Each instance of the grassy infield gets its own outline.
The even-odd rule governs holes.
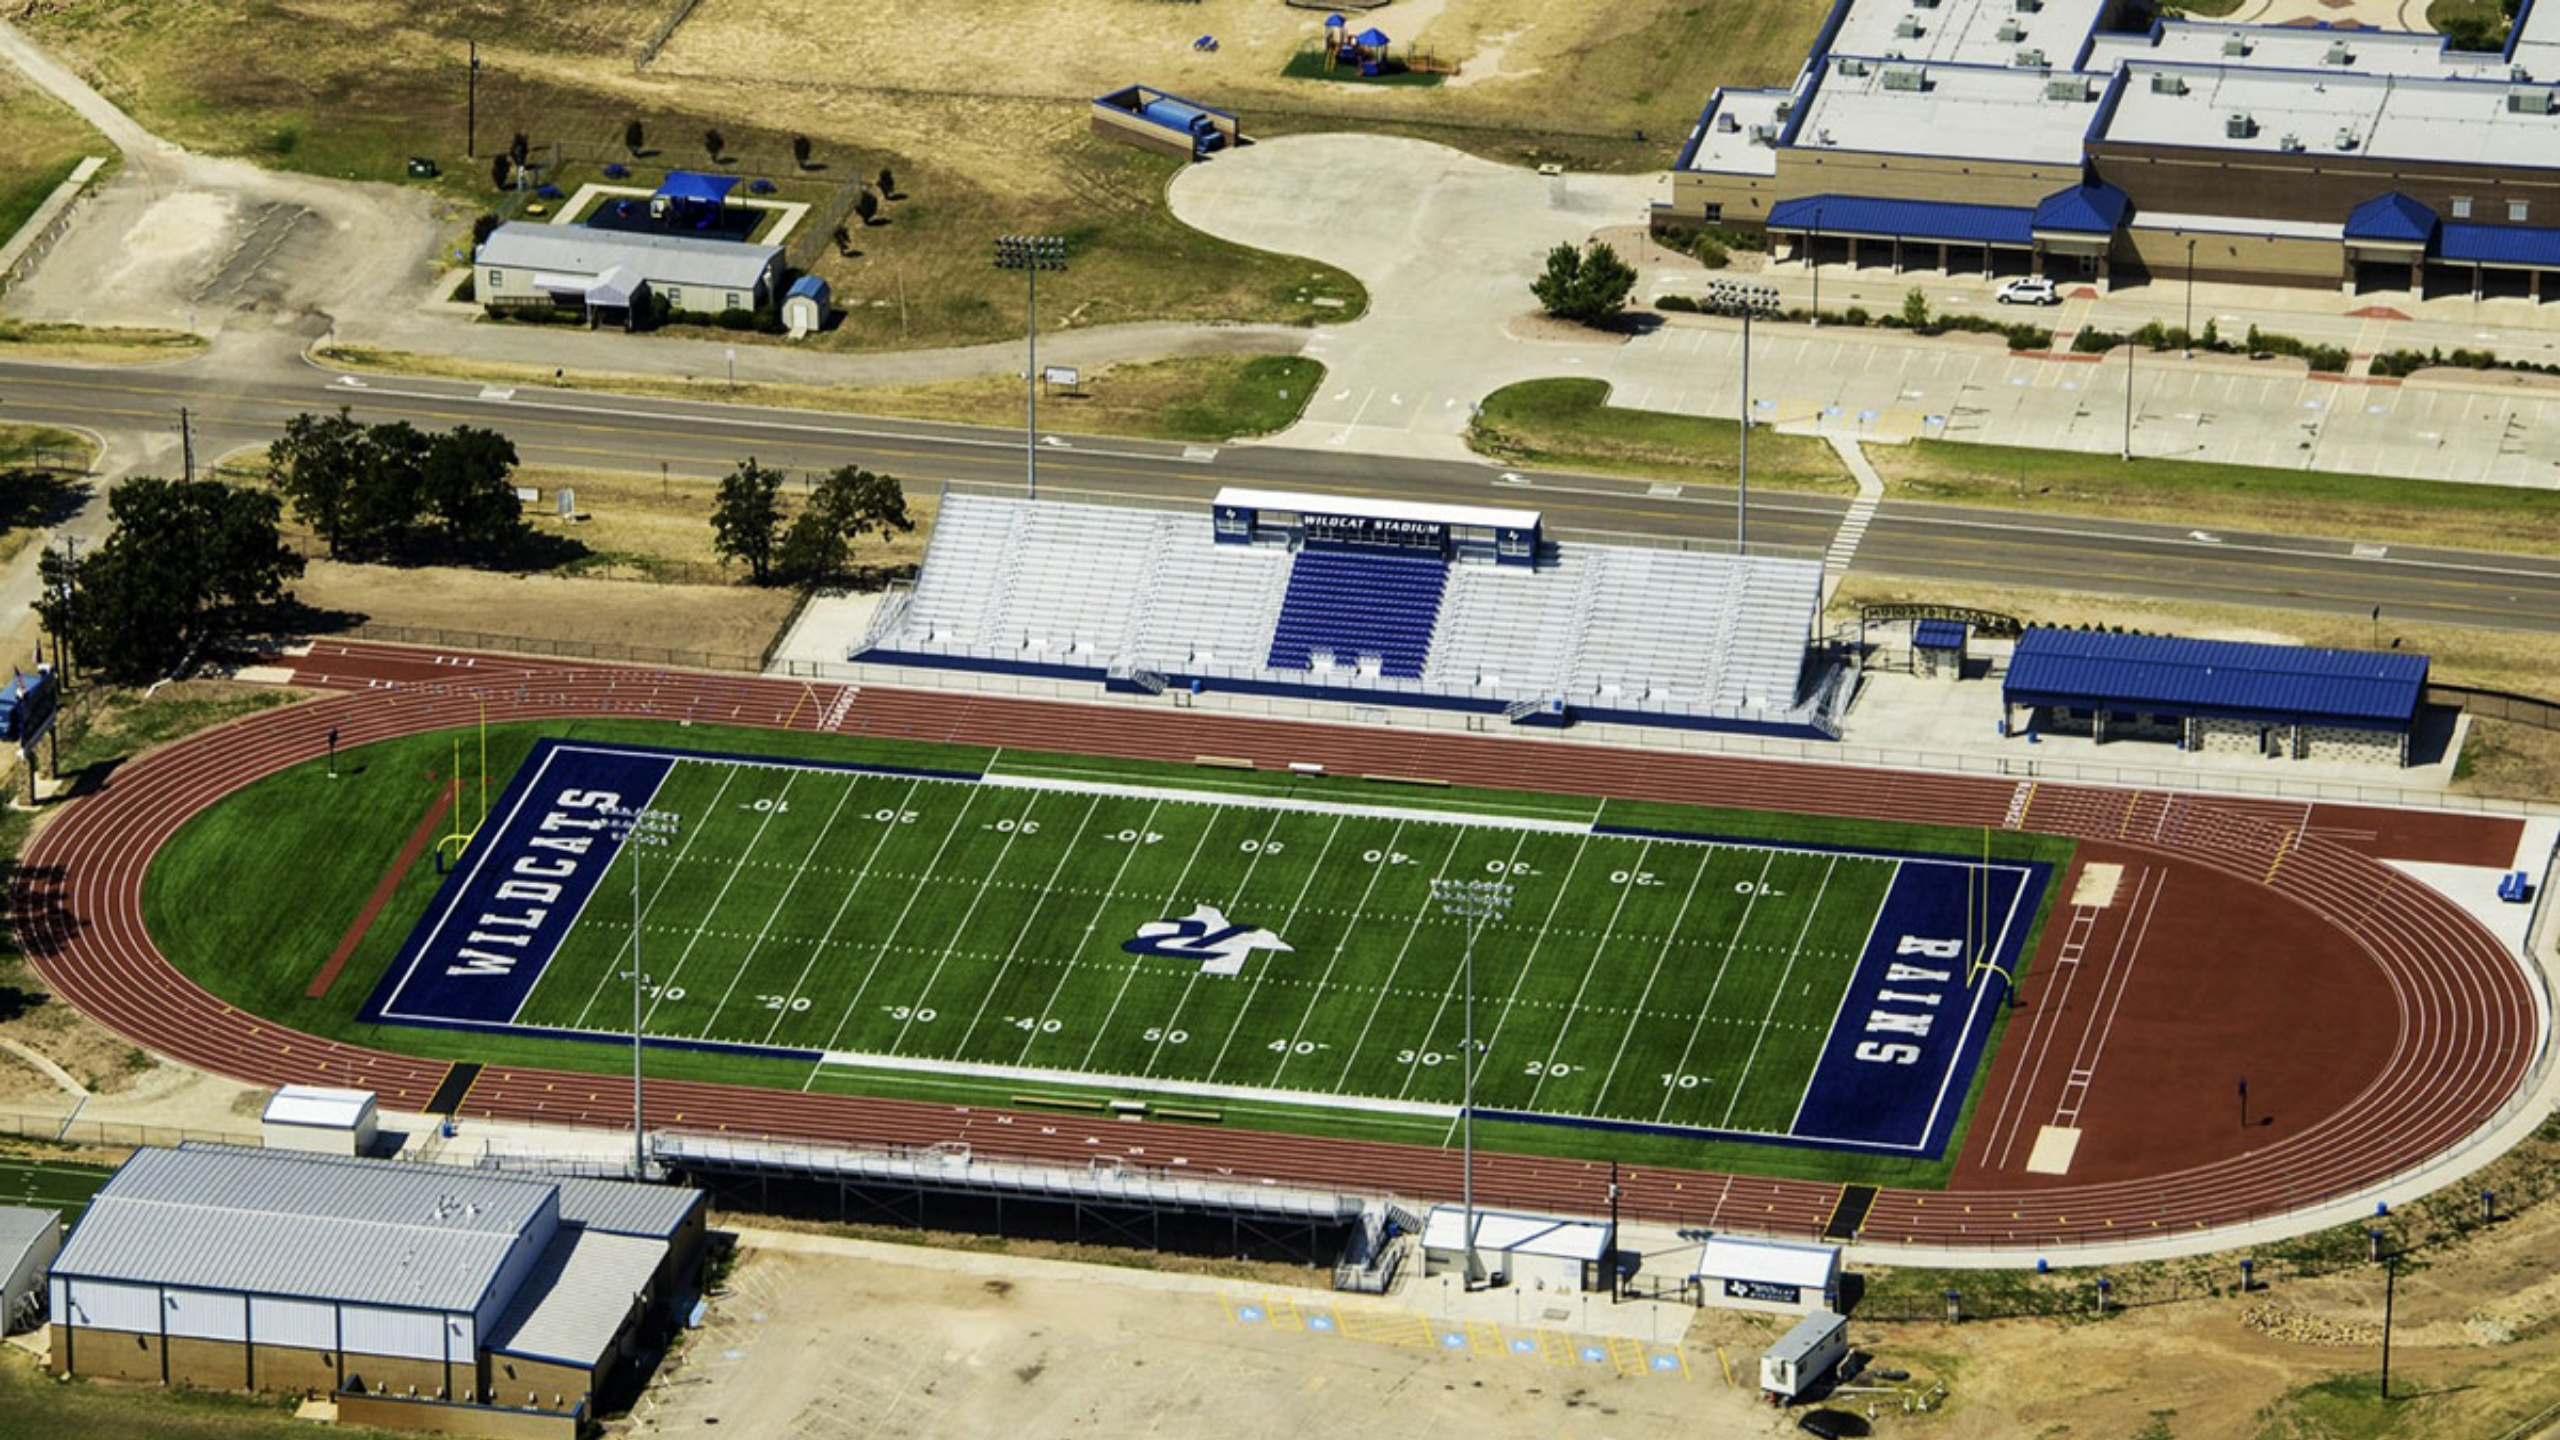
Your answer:
[[[623,1063],[619,1051],[589,1042],[360,1025],[352,1018],[416,918],[424,912],[438,877],[423,863],[406,876],[329,998],[304,999],[303,990],[450,769],[452,742],[446,736],[399,740],[341,757],[346,774],[331,782],[315,763],[303,765],[232,796],[193,820],[163,853],[146,890],[146,914],[155,938],[184,969],[223,997],[279,1022],[396,1051],[610,1071]],[[1118,972],[1098,973],[1050,1013],[1063,1021],[1057,1033],[1038,1030],[1039,1007],[1016,989],[1047,977],[1023,966],[999,984],[992,959],[963,959],[925,995],[918,974],[930,972],[956,938],[1003,953],[1030,915],[1047,867],[1067,856],[1062,847],[1035,863],[1015,854],[1004,871],[1031,888],[985,891],[996,897],[964,938],[951,932],[980,891],[970,882],[940,881],[928,891],[938,903],[923,908],[931,935],[898,946],[899,991],[865,998],[863,1015],[841,1037],[847,1047],[860,1043],[885,1049],[913,1026],[884,1006],[932,1007],[948,1038],[908,1038],[906,1052],[1008,1059],[1023,1055],[1028,1041],[1063,1042],[1112,1003]],[[784,905],[782,893],[799,856],[809,853],[815,828],[767,841],[764,852],[792,859],[774,869],[760,866],[717,913],[714,927],[741,937],[688,963],[695,968],[661,977],[661,984],[681,985],[691,998],[662,1002],[657,1032],[761,1039],[774,1020],[792,1017],[797,1030],[777,1038],[789,1043],[828,1044],[827,1030],[842,1011],[851,985],[810,986],[812,1013],[794,1017],[787,1002],[799,983],[784,972],[797,970],[853,876],[821,871],[822,883]],[[1013,773],[1053,773],[1067,778],[1153,780],[1185,787],[1272,791],[1373,804],[1589,819],[1596,802],[1583,798],[1461,790],[1393,790],[1339,781],[1293,781],[1284,776],[1186,771],[1136,763],[1007,752],[1002,768]],[[1777,1174],[1862,1177],[1899,1183],[1939,1183],[1947,1164],[1875,1160],[1735,1141],[1721,1144],[1651,1137],[1599,1137],[1554,1126],[1486,1127],[1491,1143],[1514,1150],[1616,1156],[1627,1160],[1734,1166]],[[864,741],[700,727],[680,732],[642,722],[586,722],[541,729],[511,725],[491,730],[492,793],[541,732],[729,751],[978,769],[991,758],[987,750],[919,743]],[[1609,805],[1611,821],[1734,835],[1971,854],[1983,843],[1979,833],[1874,825],[1682,807]],[[1166,995],[1186,988],[1170,982],[1154,994],[1130,1001],[1108,1032],[1109,1048],[1093,1058],[1095,1068],[1215,1075],[1221,1079],[1268,1083],[1274,1057],[1253,1051],[1253,1075],[1240,1060],[1220,1070],[1204,1060],[1178,1066],[1166,1060],[1167,1047],[1146,1043],[1148,1028],[1197,1029],[1201,1037],[1187,1043],[1203,1051],[1221,1020],[1217,1006],[1234,1006],[1244,996],[1241,988],[1190,996],[1190,1009],[1176,1013]],[[1420,1065],[1399,1064],[1397,1051],[1438,1046],[1445,1054],[1451,1018],[1408,996],[1392,1007],[1364,1047],[1356,1041],[1373,992],[1346,996],[1309,1023],[1303,1039],[1328,1040],[1337,1059],[1356,1050],[1370,1063],[1343,1089],[1395,1091]],[[1241,841],[1257,837],[1244,820],[1271,823],[1271,812],[1198,809],[1194,816],[1218,815],[1217,849],[1229,852],[1217,883],[1180,887],[1185,902],[1179,908],[1160,903],[1175,891],[1181,868],[1151,859],[1143,882],[1133,875],[1127,889],[1154,888],[1114,911],[1104,930],[1127,922],[1143,909],[1187,910],[1194,889],[1210,896],[1242,884]],[[1311,1107],[1204,1101],[1225,1123],[1303,1133],[1384,1135],[1435,1144],[1446,1129],[1445,1121],[1402,1127],[1380,1119]],[[1000,1104],[1026,1092],[1108,1098],[1108,1086],[1027,1086],[1023,1082],[826,1070],[826,1084],[862,1091]],[[587,994],[576,992],[613,968],[610,952],[627,929],[619,903],[589,923],[571,944],[563,973],[566,988],[538,989],[527,1017],[574,1023]],[[808,1064],[761,1058],[670,1051],[649,1058],[654,1073],[799,1088],[810,1079]],[[650,937],[672,961],[710,908],[728,864],[702,865],[653,903]],[[1326,937],[1345,921],[1315,908],[1358,905],[1367,870],[1328,862],[1325,882],[1308,895],[1309,911],[1289,924],[1303,960],[1327,955]],[[1374,923],[1408,924],[1423,906],[1418,898],[1426,866],[1452,841],[1408,833],[1400,840],[1362,840],[1361,848],[1407,849],[1415,868],[1396,874],[1403,891],[1366,903]],[[905,846],[897,883],[911,884],[929,865],[937,875],[974,875],[995,864],[1005,834],[971,821],[965,844],[969,857],[932,864],[932,852]],[[1642,1070],[1620,1077],[1605,1108],[1650,1119],[1665,1098],[1659,1077],[1671,1064],[1653,1051],[1676,1055],[1680,1047],[1649,1038]],[[716,810],[697,798],[706,854],[737,855],[756,816],[731,803],[744,791],[733,791]],[[1421,943],[1396,985],[1419,996],[1444,994],[1454,957],[1445,943]],[[1658,850],[1646,865],[1667,883],[1645,897],[1646,927],[1657,943],[1678,912],[1671,882],[1685,883],[1696,866],[1664,861]],[[1519,968],[1528,926],[1479,947],[1480,988],[1490,992]],[[1197,820],[1096,816],[1109,830],[1141,826],[1167,835],[1164,853],[1202,838]],[[780,908],[776,947],[800,944],[798,954],[773,947],[761,957],[751,978],[731,982],[749,938]],[[1576,1045],[1558,1054],[1579,1068],[1611,1059],[1616,1037],[1602,1033],[1617,1021],[1584,1031]],[[1083,847],[1096,857],[1055,874],[1090,893],[1112,880],[1102,841]],[[841,787],[832,777],[800,780],[792,815],[826,814]],[[1320,846],[1322,827],[1310,829],[1308,815],[1285,817],[1289,838],[1311,837],[1283,854],[1298,864],[1288,877],[1303,881],[1312,868],[1301,858]],[[1047,838],[1074,834],[1081,807],[1063,796],[1037,814]],[[1587,902],[1613,889],[1578,878],[1572,917],[1556,925],[1600,926],[1607,918]],[[1731,932],[1734,915],[1693,913],[1681,930],[1709,948]],[[1995,855],[2060,857],[2056,843],[2016,836],[1992,836]],[[1266,882],[1234,917],[1244,923],[1271,923],[1266,913],[1287,899]],[[1522,1081],[1524,1042],[1487,1064],[1487,1085]],[[1627,1007],[1636,1000],[1635,984],[1643,978],[1640,965],[1615,966],[1602,986],[1623,985],[1629,993],[1607,997]],[[1542,958],[1537,970],[1577,981],[1592,950],[1589,940],[1562,965]],[[1086,947],[1085,963],[1120,961],[1117,929]],[[877,909],[865,908],[865,941],[878,939],[897,901],[884,897]],[[1083,1047],[1055,1054],[1033,1051],[1029,1063],[1081,1068]],[[1238,1029],[1240,1052],[1282,1037],[1284,1030]],[[819,864],[858,870],[861,851],[838,847]],[[986,1003],[974,1040],[964,1050],[956,1033],[982,1001]],[[1499,835],[1505,853],[1512,836],[1491,831],[1469,831],[1469,858]],[[1655,1011],[1668,1011],[1685,1038],[1694,1003],[1673,1009],[1656,998]],[[1724,851],[1713,879],[1751,855],[1754,874],[1759,853]],[[1717,1002],[1720,1013],[1765,1008],[1774,982],[1747,1005]],[[705,767],[685,784],[718,786],[722,768]],[[604,890],[618,899],[628,894],[622,871],[606,878]],[[1594,1073],[1569,1078],[1594,1088],[1580,1103],[1599,1107]],[[705,999],[731,996],[715,1025]],[[1556,874],[1569,853],[1560,853],[1539,867]],[[1563,1007],[1525,1024],[1561,1023]],[[1524,912],[1539,881],[1524,877]],[[786,996],[783,1009],[768,1010],[764,995]],[[1858,938],[1832,939],[1833,947],[1855,951]],[[1079,1036],[1098,1046],[1105,1037],[1097,1027]],[[1449,1087],[1436,1081],[1413,1092],[1417,1097]],[[1159,962],[1175,977],[1187,972],[1180,962]],[[763,772],[769,788],[780,785],[777,772]],[[272,897],[291,894],[295,902],[277,907]],[[1337,1088],[1318,1076],[1309,1088]],[[1489,1091],[1489,1101],[1521,1097]],[[1035,1028],[1020,1031],[1019,1019],[1032,1018]],[[1366,825],[1388,835],[1393,824]],[[612,1016],[590,1022],[610,1029]],[[917,823],[932,829],[932,814]]]

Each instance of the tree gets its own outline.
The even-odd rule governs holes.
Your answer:
[[[491,176],[493,188],[503,191],[508,188],[515,171],[514,163],[508,155],[501,153],[491,157]]]
[[[645,132],[643,124],[639,119],[634,118],[627,121],[623,131],[623,143],[628,155],[636,159],[645,144]]]
[[[1595,243],[1586,251],[1578,251],[1569,244],[1559,244],[1548,254],[1545,271],[1532,285],[1533,292],[1549,315],[1596,325],[1618,314],[1635,286],[1636,273],[1607,243]]]
[[[473,222],[472,244],[475,254],[479,246],[486,243],[490,236],[504,221],[496,213],[484,212]]]
[[[348,548],[362,554],[386,554],[402,548],[408,541],[420,508],[425,461],[431,441],[407,421],[396,421],[367,429],[344,514],[344,530]]]
[[[805,135],[794,135],[789,144],[796,166],[804,171],[809,168],[813,149],[812,141]]]
[[[756,584],[767,583],[782,537],[782,472],[763,468],[750,456],[719,483],[712,521],[715,551],[726,560],[746,563]]]
[[[712,162],[721,163],[725,150],[725,138],[718,129],[706,129],[703,136],[704,145]]]
[[[529,531],[511,476],[518,461],[512,442],[497,432],[465,426],[430,437],[420,469],[419,499],[438,522],[449,545],[502,553],[523,539]]]
[[[879,211],[879,199],[871,188],[865,187],[857,194],[854,204],[854,211],[862,223],[867,226],[873,223]]]
[[[283,545],[277,533],[282,501],[275,493],[237,489],[217,480],[172,481],[145,477],[125,481],[108,500],[113,532],[107,541],[75,565],[57,563],[53,576],[62,583],[38,604],[47,624],[67,636],[93,669],[114,680],[139,681],[170,672],[201,644],[246,611],[279,601],[304,562]]]
[[[1906,327],[1915,331],[1922,331],[1929,328],[1932,317],[1929,301],[1925,291],[1916,286],[1909,289],[1903,299],[1901,310],[1901,320]]]
[[[321,535],[333,558],[337,555],[360,472],[367,461],[368,437],[364,427],[353,421],[344,406],[334,416],[296,415],[287,421],[282,435],[267,448],[269,480],[274,490],[292,504],[297,515]]]
[[[895,177],[891,169],[884,166],[877,177],[877,188],[883,197],[894,197],[896,193]]]
[[[523,132],[517,132],[512,136],[507,153],[512,162],[520,169],[525,167],[529,154],[529,137]]]
[[[831,238],[839,255],[849,257],[853,252],[852,234],[846,226],[840,224],[834,227]]]
[[[783,540],[778,568],[791,581],[813,586],[843,576],[850,566],[852,544],[873,532],[913,530],[914,523],[907,509],[900,481],[848,464],[819,479],[806,509],[795,518]]]

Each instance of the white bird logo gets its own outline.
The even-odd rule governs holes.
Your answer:
[[[1256,949],[1287,953],[1293,949],[1269,930],[1232,924],[1217,907],[1201,903],[1187,917],[1142,923],[1137,936],[1122,945],[1126,953],[1200,961],[1203,975],[1231,976],[1240,972],[1246,958]]]

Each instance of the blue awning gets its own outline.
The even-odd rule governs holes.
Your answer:
[[[1390,37],[1375,27],[1370,27],[1354,38],[1360,46],[1372,48],[1384,47],[1390,43]]]
[[[1927,619],[1916,622],[1913,643],[1917,649],[1960,650],[1966,646],[1967,627],[1963,622],[1943,619]]]
[[[2329,723],[2371,726],[2406,726],[2413,718],[2426,685],[2428,661],[2424,655],[2042,629],[2029,629],[2018,642],[2003,689],[2007,704],[2238,718],[2283,723]]]
[[[2034,211],[2024,206],[2003,206],[1830,195],[1818,195],[1780,202],[1772,207],[1766,228],[1776,230],[2014,246],[2023,248],[2033,245]]]
[[[2560,269],[2560,228],[2499,225],[2446,221],[2440,227],[2437,252],[2440,258],[2450,262]]]
[[[2378,195],[2356,206],[2350,213],[2343,230],[2345,240],[2412,244],[2425,244],[2433,238],[2437,227],[2437,216],[2430,208],[2402,192],[2394,191]]]
[[[2033,230],[2112,235],[2122,222],[2129,203],[2125,192],[2112,185],[2100,183],[2074,186],[2045,197],[2034,209],[2032,220]]]
[[[660,197],[711,204],[722,204],[730,190],[738,183],[736,177],[708,175],[694,172],[670,172],[656,193]]]

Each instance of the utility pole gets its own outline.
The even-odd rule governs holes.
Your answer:
[[[2184,333],[2186,337],[2185,353],[2188,358],[2193,356],[2195,334],[2193,326],[2194,276],[2196,240],[2191,237],[2186,242],[2187,253]]]
[[[995,241],[994,262],[997,268],[1024,271],[1027,283],[1026,334],[1026,495],[1037,500],[1037,395],[1040,378],[1036,344],[1036,277],[1042,270],[1065,271],[1065,239],[1061,236],[1001,236]]]
[[[2135,353],[2139,345],[2128,336],[2125,346],[2127,360],[2122,449],[2119,459],[2128,462],[2133,458],[2134,394],[2134,375]]]
[[[2386,1304],[2381,1346],[2380,1397],[2387,1401],[2390,1397],[2390,1358],[2398,1253],[2395,1251],[2385,1257],[2386,1271]]]
[[[1819,292],[1820,270],[1819,251],[1823,206],[1818,203],[1814,206],[1812,231],[1808,249],[1808,260],[1812,275],[1812,326],[1818,328],[1821,322]]]
[[[190,411],[185,407],[181,407],[179,412],[182,443],[182,479],[192,482],[194,463]]]
[[[1478,931],[1485,922],[1502,917],[1510,906],[1514,889],[1508,882],[1435,878],[1430,882],[1433,897],[1443,912],[1462,920],[1465,924],[1461,978],[1463,1017],[1461,1132],[1462,1136],[1462,1206],[1464,1218],[1464,1287],[1471,1291],[1482,1287],[1485,1277],[1477,1247],[1477,1217],[1473,1196],[1474,1162],[1472,1127],[1478,1048],[1474,1027],[1473,945]]]
[[[476,102],[477,80],[482,65],[476,50],[476,37],[469,41],[469,53],[467,87],[466,134],[466,159],[476,159]]]

